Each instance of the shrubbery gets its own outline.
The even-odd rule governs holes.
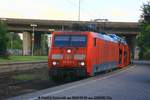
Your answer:
[[[7,57],[8,56],[7,52],[7,48],[9,40],[9,36],[7,32],[7,28],[6,24],[2,21],[0,23],[0,56],[3,57]]]

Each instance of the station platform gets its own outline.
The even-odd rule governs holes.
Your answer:
[[[79,81],[70,83],[63,85],[47,89],[39,91],[32,93],[10,98],[7,100],[150,100],[150,66],[146,65],[133,65],[126,68],[109,73],[105,75],[101,75],[93,77]]]

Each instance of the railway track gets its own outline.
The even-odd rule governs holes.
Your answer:
[[[9,97],[14,96],[21,94],[35,91],[41,89],[50,87],[56,85],[56,84],[48,80],[47,69],[45,68],[36,68],[27,70],[14,71],[2,73],[0,73],[0,99],[4,99]]]
[[[34,62],[36,61],[32,62],[34,61],[30,62],[19,62],[5,63],[1,63],[0,66],[0,73],[4,73],[17,71],[28,70],[36,68],[40,68],[47,67],[47,61],[42,61]]]

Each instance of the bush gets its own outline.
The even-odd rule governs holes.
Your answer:
[[[145,53],[144,54],[143,59],[146,60],[150,60],[150,51],[149,51]]]
[[[7,32],[7,27],[5,23],[1,21],[0,24],[0,56],[3,57],[1,56],[6,56],[7,57],[8,56],[7,52],[7,48],[9,40],[9,36]]]

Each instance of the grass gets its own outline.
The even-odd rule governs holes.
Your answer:
[[[0,63],[3,62],[1,63],[10,62],[19,62],[32,61],[41,61],[45,60],[46,61],[47,60],[47,56],[9,56],[8,58],[0,57]]]
[[[33,80],[37,78],[37,76],[35,75],[26,74],[22,74],[22,75],[13,76],[13,79],[20,81],[24,81]]]

